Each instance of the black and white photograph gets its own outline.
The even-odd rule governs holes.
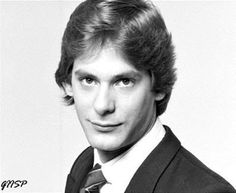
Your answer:
[[[236,193],[236,31],[236,1],[168,1],[146,0],[100,0],[14,1],[0,0],[0,176],[1,192],[16,193]]]

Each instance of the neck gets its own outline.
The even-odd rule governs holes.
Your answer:
[[[126,151],[131,147],[134,145],[132,144],[128,145],[130,146],[126,146],[121,148],[117,150],[111,151],[97,150],[98,152],[99,157],[102,163],[105,163],[120,155]]]

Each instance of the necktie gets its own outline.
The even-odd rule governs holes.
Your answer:
[[[98,164],[96,164],[93,169],[89,172],[86,178],[85,184],[83,188],[80,191],[80,193],[99,193],[100,188],[107,182],[104,176],[103,175],[101,170],[101,166]]]

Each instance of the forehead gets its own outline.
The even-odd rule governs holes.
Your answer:
[[[145,73],[138,70],[132,65],[127,62],[114,48],[110,48],[105,48],[100,51],[95,55],[91,57],[87,57],[82,59],[80,58],[76,58],[74,62],[73,71],[74,72],[81,70],[85,71],[86,72],[101,76],[107,77],[114,76],[118,74],[126,73],[131,71],[137,73],[144,74]]]

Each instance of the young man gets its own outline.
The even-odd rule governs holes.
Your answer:
[[[158,193],[231,193],[235,192],[232,186],[219,176],[209,169],[189,152],[181,146],[179,141],[168,127],[161,124],[158,118],[166,109],[176,77],[174,66],[174,50],[170,35],[160,14],[152,3],[144,0],[86,0],[78,6],[71,16],[63,36],[61,60],[56,75],[56,80],[59,86],[65,90],[65,101],[70,105],[75,104],[78,117],[90,145],[76,160],[67,179],[66,193],[90,192],[113,193],[149,193],[153,192]]]

